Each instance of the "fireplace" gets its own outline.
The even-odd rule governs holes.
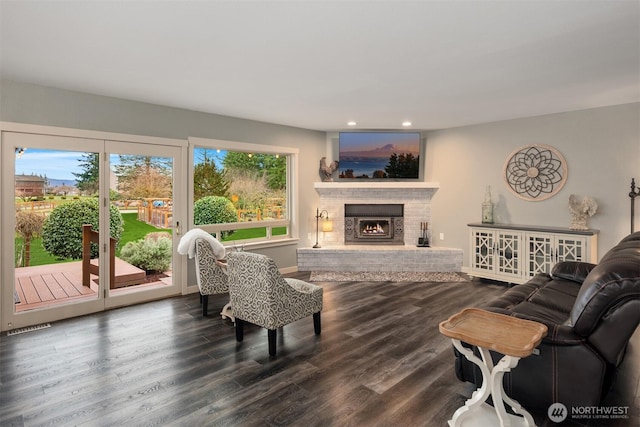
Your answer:
[[[344,241],[346,245],[361,244],[373,244],[404,245],[404,204],[344,204],[344,213],[345,226]]]

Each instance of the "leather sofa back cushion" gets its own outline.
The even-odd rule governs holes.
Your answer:
[[[606,254],[595,268],[589,273],[581,287],[575,303],[570,315],[570,322],[576,333],[582,336],[588,336],[596,327],[602,316],[608,311],[629,300],[640,299],[640,233],[634,233],[623,240]]]
[[[524,284],[518,285],[508,290],[502,295],[492,300],[482,307],[490,311],[502,313],[540,322],[552,328],[556,325],[566,323],[580,289],[580,284],[570,281],[556,280],[546,275],[541,274],[534,277]]]

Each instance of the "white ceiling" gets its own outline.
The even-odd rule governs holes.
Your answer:
[[[157,104],[319,130],[343,130],[350,119],[358,122],[357,128],[400,129],[402,120],[412,120],[414,129],[435,129],[640,101],[640,0],[470,1],[177,1],[66,1],[0,0],[0,71],[2,78]]]

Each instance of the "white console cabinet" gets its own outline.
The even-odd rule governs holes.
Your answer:
[[[492,279],[512,283],[523,283],[539,273],[549,273],[556,263],[562,261],[572,261],[597,262],[597,230],[572,230],[568,228],[526,226],[518,225],[473,223],[468,225],[470,232],[470,276]]]

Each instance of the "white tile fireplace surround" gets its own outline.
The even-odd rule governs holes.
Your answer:
[[[428,222],[431,226],[431,198],[439,187],[439,183],[429,182],[318,182],[313,185],[320,196],[319,209],[326,210],[333,225],[333,232],[320,232],[319,240],[321,248],[300,248],[297,252],[299,271],[412,271],[418,272],[461,271],[462,267],[463,253],[462,249],[439,247],[421,248],[417,246],[421,222]],[[404,204],[404,246],[384,245],[344,245],[344,204]]]

